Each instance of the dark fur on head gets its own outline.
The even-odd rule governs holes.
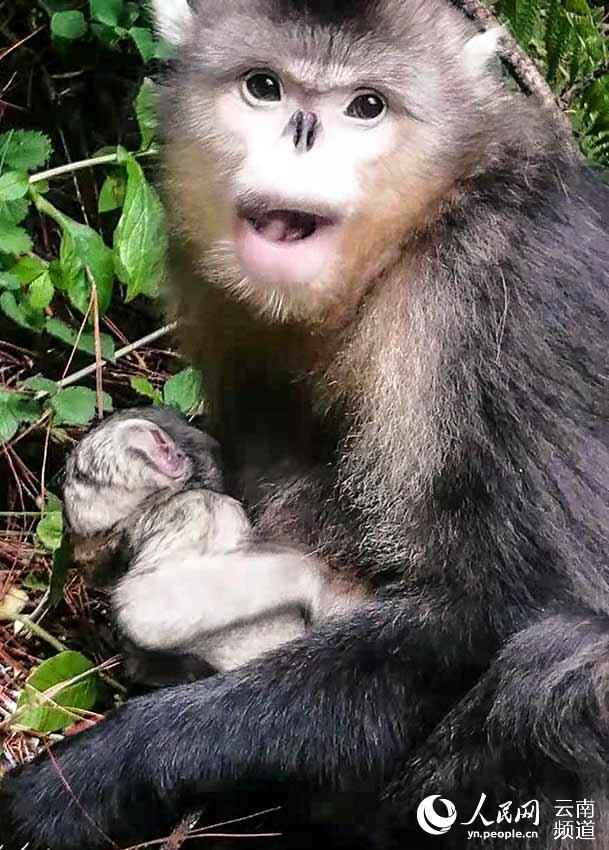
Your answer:
[[[272,23],[276,3],[203,2],[185,36],[180,63],[164,94],[168,181],[176,235],[173,286],[187,352],[205,365],[211,411],[229,464],[229,486],[245,498],[262,537],[295,541],[339,568],[362,574],[377,588],[376,601],[349,617],[321,624],[302,639],[234,674],[130,704],[92,731],[55,749],[64,779],[78,789],[80,802],[107,833],[125,838],[160,826],[207,791],[275,789],[367,792],[378,799],[379,847],[425,846],[412,812],[425,796],[437,793],[457,802],[460,822],[472,815],[483,792],[491,812],[504,800],[540,800],[539,838],[520,840],[523,850],[554,847],[552,800],[589,798],[605,804],[608,794],[607,658],[609,654],[608,477],[609,189],[561,141],[554,117],[510,90],[476,53],[463,64],[469,26],[442,0],[387,0],[354,9],[353,27],[315,21],[312,14]],[[397,137],[384,156],[362,168],[362,202],[345,225],[340,264],[325,278],[287,294],[278,306],[261,287],[237,287],[230,238],[221,263],[210,247],[230,221],[230,180],[244,153],[213,112],[215,86],[255,55],[271,65],[297,61],[304,75],[341,70],[346,59],[398,82]],[[100,838],[64,792],[47,760],[8,779],[2,813],[19,822],[21,837],[68,847],[100,847]],[[323,846],[374,847],[376,832],[351,824]],[[476,848],[457,824],[433,846]],[[598,847],[609,845],[607,818],[596,820]],[[300,826],[296,846],[317,841]],[[212,263],[213,286],[203,280]]]

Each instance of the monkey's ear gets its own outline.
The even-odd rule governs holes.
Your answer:
[[[463,59],[467,69],[471,73],[475,75],[480,75],[486,71],[488,63],[497,56],[499,49],[499,43],[505,34],[505,30],[501,27],[494,27],[473,37],[466,43],[463,54]]]
[[[172,479],[185,479],[191,474],[191,464],[187,456],[179,448],[175,441],[166,431],[155,424],[142,420],[128,420],[123,424],[128,447],[137,454],[144,457],[156,470],[166,477]]]
[[[177,46],[185,40],[192,20],[192,11],[187,0],[150,0],[156,31],[170,43]]]

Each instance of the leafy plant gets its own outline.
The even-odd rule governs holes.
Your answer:
[[[605,5],[587,0],[500,0],[498,8],[517,40],[540,64],[560,103],[571,115],[584,153],[592,160],[604,165],[609,165],[609,51],[608,28]]]
[[[150,27],[146,10],[143,4],[126,0],[89,0],[88,6],[83,10],[80,3],[77,9],[70,0],[42,0],[41,5],[49,15],[51,32],[57,50],[67,50],[73,42],[83,40],[94,41],[104,48],[113,50],[122,49],[127,46],[138,50],[144,62],[148,62],[154,59],[168,59],[172,54],[171,48],[163,41],[155,36]]]

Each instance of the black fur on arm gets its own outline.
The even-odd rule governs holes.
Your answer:
[[[379,792],[398,758],[411,748],[413,731],[429,727],[447,709],[451,692],[474,680],[475,659],[469,672],[458,661],[459,647],[448,642],[448,634],[430,620],[427,628],[421,624],[416,604],[388,602],[373,606],[342,622],[327,622],[304,639],[230,674],[132,700],[91,730],[52,748],[52,759],[44,755],[31,767],[13,772],[2,782],[0,838],[10,850],[30,840],[30,848],[47,847],[78,850],[107,847],[106,835],[116,842],[132,842],[168,832],[180,814],[205,793],[244,787],[272,790],[279,783],[294,781],[300,789]]]

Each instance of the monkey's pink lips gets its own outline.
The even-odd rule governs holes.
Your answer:
[[[273,285],[296,285],[309,283],[320,275],[331,260],[335,252],[337,237],[336,222],[327,217],[304,211],[288,209],[277,209],[258,213],[243,212],[238,219],[236,234],[236,249],[243,273],[252,280]]]

